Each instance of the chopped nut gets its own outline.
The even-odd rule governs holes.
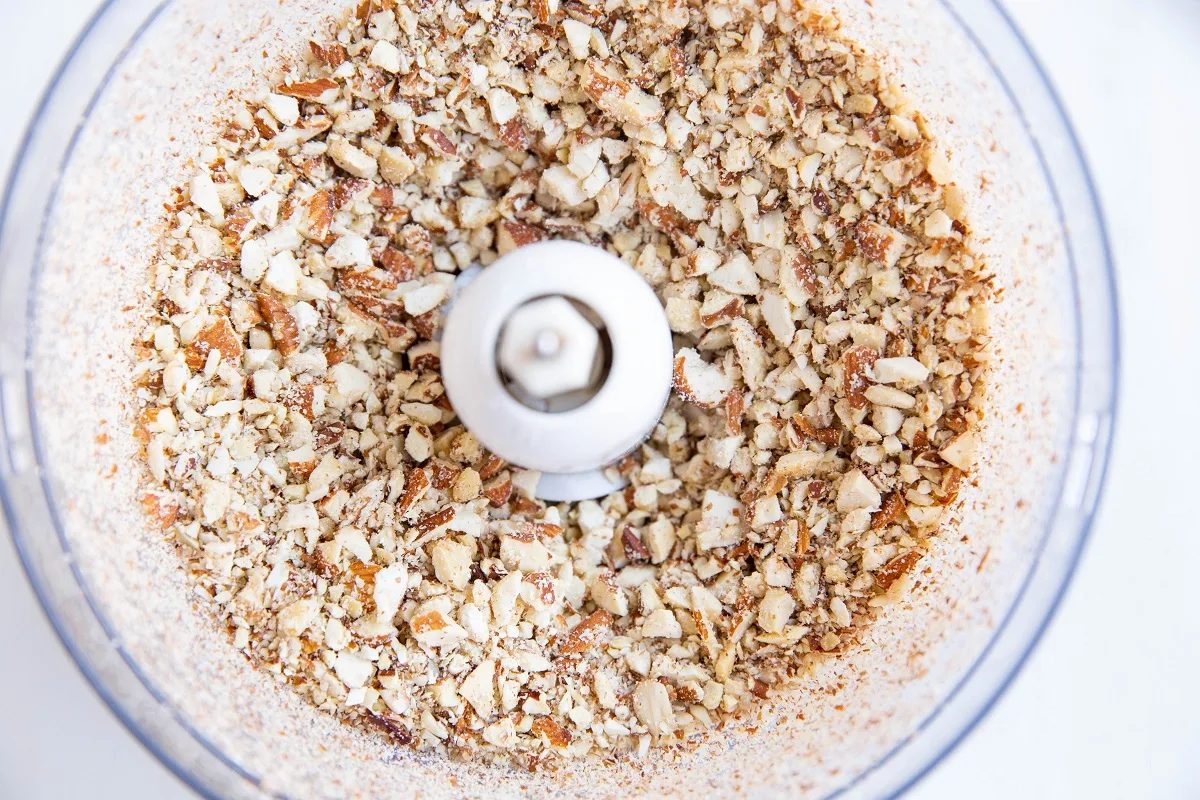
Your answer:
[[[336,99],[339,87],[335,81],[325,78],[320,78],[315,80],[284,85],[279,88],[280,94],[324,104],[332,103]]]
[[[283,304],[271,296],[259,293],[256,297],[259,311],[263,318],[270,326],[272,338],[281,355],[286,357],[296,351],[299,340],[299,329],[295,319]]]
[[[146,454],[147,484],[137,495],[148,522],[177,541],[199,601],[232,626],[234,646],[334,714],[373,725],[393,743],[541,769],[587,753],[643,753],[731,723],[801,667],[806,652],[840,653],[880,607],[896,602],[916,585],[921,543],[935,534],[975,459],[988,378],[986,266],[972,251],[968,194],[955,185],[944,150],[876,63],[822,18],[793,4],[575,3],[520,0],[446,8],[361,2],[330,39],[308,43],[307,58],[283,65],[286,83],[235,108],[233,124],[198,154],[164,211],[147,332],[136,340],[134,435]],[[612,468],[629,485],[597,501],[551,504],[536,496],[540,476],[487,452],[457,417],[441,383],[439,330],[455,272],[552,237],[584,241],[617,254],[645,278],[663,304],[675,344],[674,391],[649,438]]]
[[[204,367],[210,351],[215,351],[228,362],[232,363],[241,357],[243,350],[240,336],[236,334],[227,318],[223,317],[199,333],[187,348],[185,359],[188,367],[199,370]]]
[[[874,363],[873,368],[876,382],[884,383],[920,384],[929,376],[929,369],[912,357],[899,357],[895,358],[879,358]]]
[[[452,646],[465,637],[466,633],[459,625],[437,608],[428,608],[415,614],[409,622],[409,628],[414,638],[421,644],[435,647]]]
[[[939,455],[947,462],[960,470],[969,471],[974,463],[977,445],[973,432],[964,432],[957,435],[944,447],[939,451]]]
[[[329,155],[337,165],[355,177],[371,179],[378,173],[378,164],[375,158],[358,148],[352,145],[345,139],[339,136],[330,136]]]
[[[694,349],[684,348],[677,353],[674,365],[674,388],[684,400],[706,407],[713,407],[719,404],[726,394],[732,387],[732,382],[719,367],[706,363]]]
[[[769,633],[781,633],[792,614],[795,608],[796,602],[789,593],[782,589],[775,587],[769,587],[759,605],[757,621],[760,628]]]
[[[675,716],[666,686],[656,680],[645,680],[640,682],[634,691],[633,705],[636,716],[649,729],[652,734],[660,736],[669,734],[676,729]]]
[[[587,62],[583,75],[583,90],[596,104],[602,110],[612,115],[620,122],[641,125],[648,125],[662,118],[663,110],[661,101],[638,88],[627,81],[607,71],[603,64],[597,60],[593,59]]]
[[[437,578],[443,583],[458,589],[465,589],[470,580],[471,557],[468,548],[449,539],[443,539],[434,545],[431,556]]]
[[[682,628],[672,612],[666,609],[659,609],[650,613],[642,625],[641,632],[645,638],[658,638],[679,639],[682,635]]]
[[[551,747],[563,748],[572,742],[572,736],[564,727],[549,717],[544,716],[536,718],[530,727],[533,732],[542,736]]]
[[[871,515],[871,528],[881,528],[890,525],[897,521],[904,512],[905,508],[905,502],[899,492],[891,492],[882,500],[882,507]]]
[[[844,475],[838,488],[837,507],[838,511],[844,513],[860,509],[876,510],[881,505],[881,497],[879,491],[860,470],[854,470]]]
[[[494,714],[496,706],[495,701],[495,684],[496,664],[494,660],[489,659],[479,664],[462,682],[459,688],[459,692],[463,698],[467,700],[481,719],[486,721]]]
[[[559,652],[563,654],[576,654],[586,652],[611,631],[612,617],[608,611],[599,610],[594,612],[584,619],[569,632],[560,648]]]

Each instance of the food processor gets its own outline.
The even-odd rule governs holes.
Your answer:
[[[763,701],[743,724],[711,731],[689,748],[667,748],[613,763],[581,758],[552,771],[529,773],[415,753],[321,713],[244,659],[210,617],[196,607],[172,543],[148,523],[139,501],[141,457],[131,433],[134,402],[128,385],[164,204],[237,96],[261,91],[286,62],[345,13],[344,4],[321,1],[111,0],[92,20],[50,88],[20,153],[0,217],[0,497],[23,563],[55,627],[91,683],[135,735],[198,793],[212,797],[681,797],[711,795],[880,797],[904,791],[965,735],[1010,681],[1045,627],[1074,569],[1103,485],[1116,404],[1117,328],[1112,266],[1094,193],[1075,139],[1047,80],[1000,6],[989,0],[843,0],[835,4],[844,35],[866,47],[906,90],[947,152],[966,198],[980,253],[994,274],[990,389],[977,466],[905,601],[884,609],[852,648],[814,662],[793,688]],[[601,331],[621,336],[598,296],[529,285],[511,297],[482,356],[506,363],[513,414],[596,385],[592,373],[541,379],[529,364],[561,355],[570,332],[582,336],[594,370]],[[614,456],[637,443],[640,418],[659,413],[658,380],[637,396],[627,441],[604,440]],[[547,461],[548,471],[577,476],[611,454],[598,449],[588,464]],[[524,459],[552,456],[549,447],[518,441]],[[566,302],[534,307],[523,327],[518,311],[548,297]],[[613,360],[602,386],[623,374]],[[647,347],[648,369],[661,369],[661,360]],[[465,357],[463,374],[480,374]],[[470,283],[456,301],[470,303]]]

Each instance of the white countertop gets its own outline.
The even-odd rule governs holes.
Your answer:
[[[1195,155],[1200,113],[1194,79],[1200,72],[1200,3],[1186,0],[1005,0],[1064,98],[1089,157],[1107,215],[1119,271],[1124,357],[1120,422],[1112,468],[1099,520],[1067,599],[1029,663],[992,712],[958,748],[908,795],[915,798],[1122,797],[1200,797],[1200,620],[1192,584],[1200,572],[1200,528],[1195,510],[1200,447],[1188,424],[1200,406],[1197,305],[1200,300],[1200,202],[1200,156]],[[51,631],[24,578],[8,538],[0,534],[0,748],[0,797],[28,800],[195,797],[125,731],[88,686]],[[58,0],[52,3],[0,2],[6,126],[0,126],[0,180],[42,88],[98,0]]]

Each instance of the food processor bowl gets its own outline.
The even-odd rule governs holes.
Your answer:
[[[136,404],[129,385],[135,341],[144,321],[162,205],[239,94],[269,87],[274,73],[345,10],[330,0],[112,0],[92,20],[52,84],[24,143],[7,193],[0,230],[0,488],[8,527],[50,620],[90,681],[131,731],[196,791],[211,797],[601,797],[718,795],[879,797],[903,791],[956,744],[1003,691],[1043,631],[1077,563],[1103,483],[1113,425],[1118,355],[1113,273],[1101,216],[1079,148],[1046,77],[1002,9],[990,0],[845,0],[836,4],[845,34],[874,53],[911,96],[946,151],[967,199],[978,250],[995,276],[990,386],[978,466],[905,601],[886,608],[847,652],[816,660],[795,686],[689,748],[673,748],[609,764],[583,758],[553,771],[527,773],[421,755],[334,720],[246,661],[211,617],[196,607],[171,541],[149,525],[139,503],[142,462],[132,430]]]

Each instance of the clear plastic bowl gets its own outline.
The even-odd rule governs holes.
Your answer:
[[[1097,201],[1076,140],[1044,73],[1001,8],[989,0],[855,0],[838,4],[848,34],[879,53],[889,71],[904,82],[948,149],[1003,296],[995,311],[995,371],[977,484],[964,491],[959,523],[942,537],[910,602],[891,608],[872,626],[863,647],[815,668],[802,690],[773,702],[759,714],[757,735],[730,728],[676,762],[570,767],[557,773],[519,774],[416,756],[334,723],[250,667],[188,601],[188,588],[168,545],[137,514],[137,462],[122,376],[127,375],[136,316],[156,208],[225,102],[223,89],[261,85],[272,58],[297,52],[313,29],[339,13],[329,2],[111,0],[91,22],[55,78],[29,131],[7,192],[0,231],[0,489],[7,521],[28,574],[58,633],[92,684],[134,734],[196,791],[211,797],[386,796],[419,788],[425,796],[599,796],[717,794],[886,796],[906,789],[951,749],[998,698],[1041,635],[1077,563],[1104,479],[1116,403],[1117,323],[1112,267]]]

